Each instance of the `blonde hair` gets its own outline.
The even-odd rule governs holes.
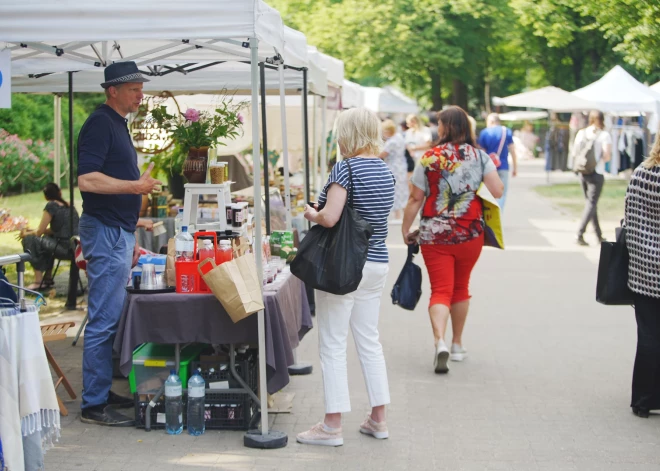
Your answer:
[[[385,119],[381,124],[383,132],[385,132],[393,135],[397,132],[397,127],[395,123],[390,119]]]
[[[650,169],[656,166],[660,166],[660,132],[658,132],[656,136],[655,142],[650,154],[647,158],[642,164],[644,168]]]
[[[361,154],[378,155],[383,144],[381,133],[381,127],[380,122],[376,114],[364,108],[354,108],[342,112],[339,116],[337,122],[337,138],[344,158],[350,158]]]
[[[421,122],[418,116],[414,114],[409,114],[406,118],[406,123],[410,123],[413,125],[407,124],[410,128],[416,130],[422,129],[421,128]]]

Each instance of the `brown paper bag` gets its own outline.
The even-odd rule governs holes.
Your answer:
[[[256,264],[253,254],[247,254],[241,257],[217,266],[213,259],[206,259],[198,265],[198,270],[204,281],[226,310],[233,321],[235,323],[264,308],[262,289],[257,273]]]
[[[176,286],[175,256],[176,255],[175,244],[175,238],[168,239],[168,251],[166,261],[166,281],[168,287]]]

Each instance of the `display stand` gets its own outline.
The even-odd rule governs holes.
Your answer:
[[[184,205],[184,209],[182,226],[186,226],[195,225],[196,230],[206,230],[225,231],[227,228],[226,209],[225,205],[231,202],[230,186],[232,182],[228,182],[221,184],[185,184]],[[207,223],[198,223],[198,214],[199,196],[206,196],[204,195],[216,196],[217,200],[219,219],[217,222]]]

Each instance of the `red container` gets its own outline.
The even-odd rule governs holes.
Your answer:
[[[214,252],[217,252],[217,234],[214,232],[196,232],[194,235],[194,260],[189,262],[179,261],[175,261],[176,281],[176,292],[187,294],[209,294],[212,292],[204,282],[198,271],[198,266],[200,262],[197,248],[198,246],[198,238],[201,236],[213,236],[213,242]],[[190,276],[193,280],[193,289],[184,293],[182,290],[181,276]]]

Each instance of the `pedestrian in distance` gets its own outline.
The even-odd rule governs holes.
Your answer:
[[[498,200],[498,204],[503,212],[505,206],[508,192],[509,182],[509,177],[516,177],[518,172],[518,160],[513,139],[512,130],[502,125],[499,115],[496,113],[491,113],[486,119],[487,127],[479,133],[478,144],[486,153],[490,155],[494,162],[501,180],[504,184],[504,191],[502,195]],[[511,162],[509,162],[509,156],[511,156]]]
[[[633,172],[626,195],[625,210],[626,243],[629,253],[629,262],[628,285],[633,294],[638,337],[637,348],[633,372],[631,408],[634,414],[644,418],[649,417],[650,411],[660,409],[660,132],[649,157]]]
[[[572,151],[573,152],[574,170],[579,174],[585,200],[585,206],[576,237],[576,244],[583,246],[589,246],[584,237],[587,225],[591,222],[599,243],[604,240],[598,217],[598,202],[605,183],[605,164],[611,160],[612,140],[610,133],[605,130],[603,113],[599,111],[592,111],[589,115],[589,126],[579,131],[575,139]],[[593,152],[593,165],[582,165],[580,155],[584,156],[584,164],[588,160],[586,156]]]
[[[470,298],[469,285],[471,273],[482,251],[485,225],[481,200],[476,193],[483,182],[495,198],[502,197],[504,186],[491,159],[484,151],[477,149],[467,113],[459,107],[452,106],[439,113],[439,144],[425,154],[415,168],[412,179],[412,191],[404,215],[402,233],[405,244],[419,243],[431,283],[431,295],[429,305],[429,312],[435,343],[433,366],[435,373],[448,373],[448,360],[461,361],[468,357],[463,345],[463,332],[469,310]],[[452,344],[450,352],[445,341],[446,328],[450,317],[452,322]],[[421,222],[418,230],[411,232],[411,226],[421,208]]]
[[[348,191],[352,188],[353,207],[360,216],[373,227],[374,232],[369,241],[367,260],[362,273],[362,279],[356,291],[343,295],[338,295],[316,290],[316,313],[319,336],[319,345],[325,400],[325,416],[322,422],[297,435],[297,442],[310,445],[343,446],[342,415],[351,410],[348,382],[346,353],[349,328],[352,332],[364,377],[372,410],[359,429],[361,433],[380,439],[389,438],[384,407],[391,402],[385,360],[379,337],[378,327],[380,303],[389,268],[388,250],[385,244],[388,231],[388,218],[394,202],[395,184],[391,171],[379,156],[382,145],[380,121],[374,113],[362,108],[356,108],[341,112],[337,122],[338,142],[343,160],[335,165],[315,207],[308,205],[305,211],[305,219],[327,228],[333,228],[339,221],[348,198]]]

